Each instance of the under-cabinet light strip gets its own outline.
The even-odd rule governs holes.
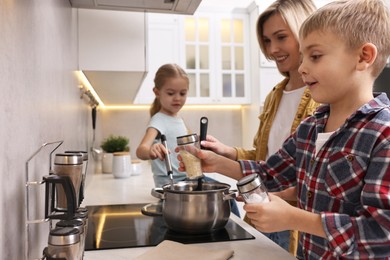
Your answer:
[[[77,71],[77,74],[79,79],[83,85],[84,86],[91,92],[93,96],[97,101],[102,109],[113,110],[146,110],[150,109],[150,105],[105,105],[100,98],[90,83],[85,75],[82,71]],[[198,110],[206,109],[209,110],[238,110],[242,108],[242,105],[186,105],[182,108],[185,110],[193,110],[191,109]]]
[[[238,110],[242,108],[242,106],[240,105],[186,105],[181,109],[184,110]],[[123,105],[124,106],[112,106],[108,105],[103,108],[106,110],[148,110],[150,109],[150,105],[131,105],[127,106]]]
[[[102,101],[85,75],[82,71],[77,71],[77,74],[79,79],[84,87],[85,87],[91,92],[93,96],[97,101],[99,105],[101,108],[105,108],[106,107],[104,103]]]

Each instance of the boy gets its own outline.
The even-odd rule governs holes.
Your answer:
[[[305,83],[309,86],[314,100],[327,105],[321,106],[313,116],[303,121],[292,135],[285,142],[282,148],[265,162],[245,161],[236,162],[208,151],[201,151],[196,155],[202,159],[203,172],[218,172],[238,180],[245,175],[255,173],[259,174],[270,191],[277,191],[269,195],[271,202],[263,204],[248,204],[244,206],[248,216],[257,229],[264,232],[272,232],[284,230],[298,230],[302,232],[301,240],[304,259],[349,259],[388,258],[390,254],[390,102],[385,94],[373,95],[373,83],[384,67],[390,52],[390,14],[382,0],[351,0],[330,3],[317,11],[303,23],[300,33],[302,63],[299,69]],[[298,199],[298,208],[293,207],[282,199]],[[185,167],[181,162],[181,171]]]

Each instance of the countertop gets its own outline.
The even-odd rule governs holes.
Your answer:
[[[112,174],[106,173],[102,173],[88,174],[86,183],[85,196],[82,206],[95,205],[120,204],[141,203],[148,203],[157,201],[157,199],[150,194],[151,190],[154,186],[152,175],[147,163],[141,174],[124,179],[115,179]],[[276,259],[296,259],[291,255],[245,222],[233,214],[229,217],[241,226],[255,237],[255,239],[229,242],[218,242],[198,244],[196,246],[204,246],[210,249],[230,249],[234,250],[234,255],[231,259],[249,260],[254,259],[265,259],[269,260]],[[85,252],[84,260],[101,260],[112,259],[119,260],[124,259],[128,260],[133,259],[151,249],[151,247],[140,247],[140,248],[88,251]]]

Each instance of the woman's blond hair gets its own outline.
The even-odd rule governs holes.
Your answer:
[[[314,14],[307,19],[302,26],[300,32],[300,37],[304,38],[313,31],[331,32],[344,41],[345,41],[347,48],[353,50],[359,48],[366,43],[371,43],[375,45],[377,49],[377,57],[372,66],[372,74],[375,78],[380,74],[384,67],[390,54],[390,16],[389,11],[385,3],[381,0],[345,0],[330,3],[321,8]]]
[[[290,28],[297,42],[299,38],[299,30],[304,20],[316,10],[316,7],[312,0],[276,0],[265,10],[260,14],[257,20],[256,24],[256,28],[257,38],[262,52],[267,59],[272,60],[272,58],[267,52],[265,45],[263,34],[263,27],[265,22],[272,16],[276,14],[280,14],[282,18]]]
[[[172,78],[182,78],[186,80],[189,86],[189,78],[187,74],[179,65],[175,64],[163,64],[157,71],[155,75],[154,82],[154,88],[161,90],[163,86],[164,86],[167,79]],[[159,112],[161,108],[161,104],[159,99],[156,97],[153,102],[150,109],[150,116],[152,116],[158,112]]]

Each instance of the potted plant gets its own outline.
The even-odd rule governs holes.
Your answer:
[[[124,136],[120,136],[110,135],[110,136],[103,140],[101,144],[101,147],[104,151],[102,163],[102,171],[105,173],[111,173],[112,171],[113,152],[120,152],[129,151],[129,140],[128,138]]]

